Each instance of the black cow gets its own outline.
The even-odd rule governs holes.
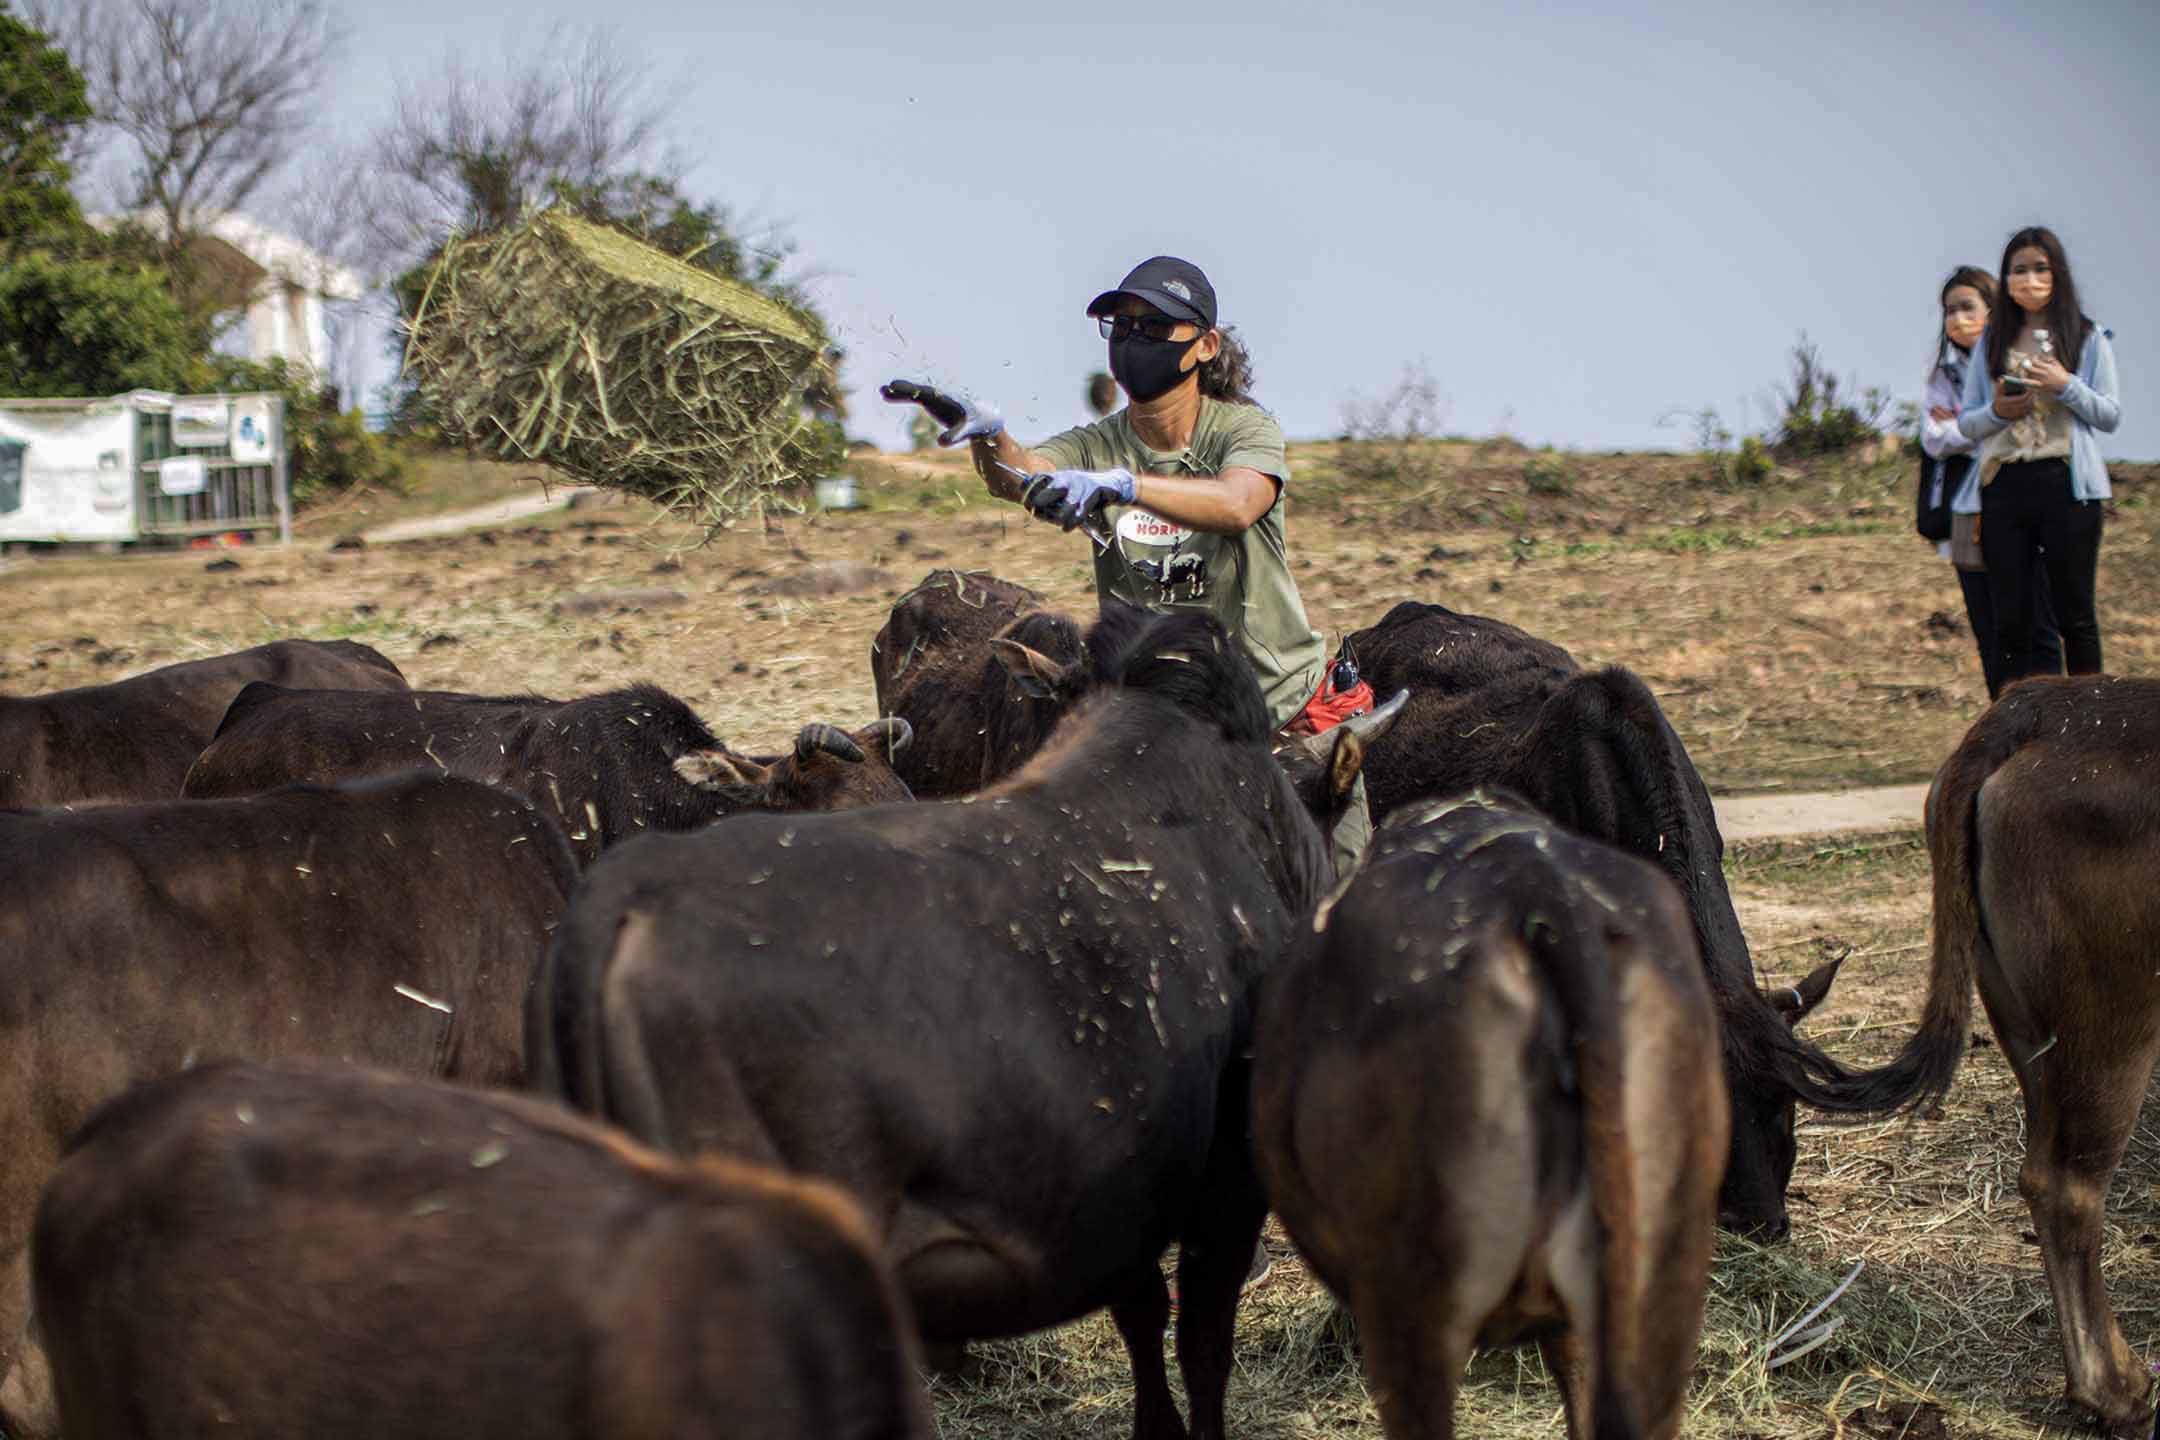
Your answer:
[[[516,1084],[522,1079],[522,1009],[535,964],[576,877],[575,860],[554,825],[516,795],[460,778],[411,776],[332,789],[297,787],[246,799],[0,813],[0,1054],[0,1143],[10,1160],[0,1179],[0,1366],[16,1364],[0,1396],[7,1425],[39,1428],[44,1410],[43,1364],[22,1348],[28,1301],[26,1250],[35,1199],[70,1133],[98,1103],[135,1082],[218,1056],[323,1055],[484,1084]]]
[[[747,818],[692,835],[644,838],[604,856],[582,883],[536,988],[531,1043],[537,1080],[649,1141],[684,1151],[721,1149],[838,1181],[870,1210],[927,1339],[947,1342],[1040,1329],[1109,1305],[1132,1354],[1139,1437],[1183,1434],[1161,1363],[1167,1301],[1158,1257],[1179,1243],[1180,1351],[1196,1437],[1220,1437],[1235,1304],[1265,1209],[1246,1146],[1244,1055],[1256,983],[1329,882],[1328,842],[1271,756],[1268,717],[1250,668],[1211,619],[1116,609],[1088,634],[1094,685],[1033,762],[968,804],[877,808],[840,815]],[[1348,787],[1362,742],[1345,729],[1331,771]]]
[[[0,809],[85,802],[162,800],[177,797],[190,765],[211,740],[232,699],[252,681],[351,691],[404,691],[407,684],[396,666],[373,649],[350,641],[283,640],[223,656],[171,665],[120,681],[27,697],[0,697]]]
[[[535,696],[486,697],[444,692],[369,694],[252,685],[238,695],[212,742],[189,771],[183,793],[192,798],[240,796],[294,782],[316,783],[421,768],[461,775],[518,791],[559,821],[583,862],[642,830],[686,830],[743,810],[835,809],[910,798],[887,759],[909,741],[905,721],[878,721],[852,736],[824,723],[804,726],[791,753],[764,761],[736,754],[721,744],[682,700],[648,684],[562,702]]]
[[[1391,1437],[1451,1435],[1456,1390],[1471,1349],[1536,1339],[1562,1388],[1575,1440],[1671,1437],[1681,1421],[1708,1277],[1727,1118],[1716,1018],[1681,896],[1647,863],[1568,833],[1504,796],[1479,794],[1402,809],[1378,833],[1360,872],[1314,922],[1317,933],[1268,978],[1252,1061],[1255,1140],[1271,1201],[1314,1269],[1355,1314],[1381,1418]]]
[[[832,1187],[717,1158],[678,1163],[543,1102],[322,1062],[214,1065],[133,1091],[92,1118],[48,1187],[35,1229],[37,1308],[68,1440],[374,1435],[407,1440],[500,1436],[528,1440],[925,1440],[932,1434],[902,1307],[860,1211]]]
[[[871,665],[880,714],[905,719],[914,728],[914,744],[895,758],[895,768],[919,797],[940,798],[970,793],[1018,768],[1033,751],[999,739],[1017,724],[1022,730],[1039,697],[1011,676],[1008,663],[1018,649],[1045,656],[1059,666],[1079,658],[1081,627],[1071,617],[1044,608],[1040,593],[986,573],[935,570],[898,602],[871,646]]]
[[[1411,698],[1395,727],[1372,745],[1364,772],[1376,820],[1412,799],[1461,793],[1482,786],[1509,789],[1566,827],[1638,855],[1664,870],[1684,895],[1723,1028],[1732,1117],[1731,1151],[1720,1198],[1722,1224],[1774,1238],[1789,1230],[1785,1193],[1796,1156],[1795,1099],[1842,1110],[1851,1076],[1792,1029],[1826,995],[1836,972],[1835,961],[1771,996],[1762,991],[1722,873],[1723,844],[1707,789],[1647,685],[1622,667],[1585,671],[1562,649],[1503,622],[1407,601],[1349,642],[1364,675],[1381,694],[1407,689]]]

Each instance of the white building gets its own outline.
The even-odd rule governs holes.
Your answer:
[[[244,355],[257,361],[280,357],[318,372],[327,372],[333,360],[324,314],[324,302],[358,300],[365,291],[359,276],[293,238],[236,212],[203,219],[189,248],[200,278],[225,310],[245,310],[245,319],[233,339],[245,341]],[[99,217],[93,222],[108,227],[128,218],[160,234],[165,224],[157,212],[142,212],[130,217]]]

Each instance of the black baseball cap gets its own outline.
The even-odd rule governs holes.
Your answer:
[[[1128,273],[1118,287],[1100,294],[1088,305],[1086,314],[1099,317],[1123,297],[1132,296],[1175,318],[1195,323],[1208,330],[1216,325],[1217,307],[1215,291],[1200,267],[1182,259],[1159,255],[1143,262]]]

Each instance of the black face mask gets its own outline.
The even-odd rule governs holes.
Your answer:
[[[1134,401],[1144,403],[1159,398],[1182,383],[1188,373],[1180,368],[1182,360],[1198,342],[1197,338],[1182,345],[1175,342],[1151,341],[1137,335],[1109,341],[1109,368],[1113,377]]]

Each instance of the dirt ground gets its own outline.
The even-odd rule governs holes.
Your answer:
[[[1985,702],[1952,571],[1909,533],[1909,463],[1782,472],[1756,488],[1719,483],[1699,457],[1547,455],[1504,444],[1430,446],[1390,458],[1323,445],[1297,448],[1290,525],[1297,574],[1315,621],[1333,634],[1366,625],[1404,598],[1494,615],[1649,679],[1714,790],[1729,792],[1924,781]],[[871,509],[700,536],[633,506],[577,509],[501,530],[333,552],[327,538],[383,515],[310,517],[294,549],[33,559],[0,572],[0,689],[20,693],[84,684],[288,635],[365,640],[396,660],[416,686],[566,696],[649,678],[680,694],[739,747],[774,746],[811,718],[856,724],[873,713],[867,647],[894,599],[933,566],[989,568],[1082,610],[1091,598],[1086,543],[988,501],[953,457],[860,459]],[[1730,1241],[1721,1250],[1691,1433],[1720,1436],[2040,1434],[2068,1428],[2055,1326],[2016,1181],[2021,1109],[1998,1053],[1974,1050],[1942,1115],[1909,1123],[1803,1127],[1792,1242],[1768,1251]],[[1789,980],[1835,949],[1854,954],[1811,1032],[1850,1061],[1886,1057],[1914,1022],[1926,979],[1927,859],[1911,836],[1736,848],[1729,860],[1742,920],[1767,976]],[[1278,1272],[1243,1310],[1231,1420],[1241,1436],[1377,1435],[1345,1328],[1277,1236]],[[947,1436],[1123,1436],[1130,1422],[1128,1377],[1111,1326],[1102,1319],[981,1350],[982,1373],[935,1386]],[[2149,468],[2123,467],[2102,556],[2102,620],[2111,671],[2160,674],[2160,552]],[[2160,1352],[2160,1166],[2150,1114],[2109,1198],[2107,1274],[2134,1346]],[[1463,1418],[1489,1431],[1555,1434],[1558,1404],[1531,1355],[1480,1356]],[[1829,1345],[1791,1366],[1765,1370],[1767,1340],[1863,1258],[1867,1269],[1833,1312],[1848,1322]]]
[[[1332,636],[1369,624],[1400,599],[1419,599],[1507,619],[1567,646],[1587,663],[1627,663],[1651,683],[1713,789],[1726,792],[1924,781],[1985,702],[1952,571],[1907,531],[1907,463],[1789,473],[1750,489],[1704,484],[1696,457],[1547,455],[1508,445],[1427,445],[1391,468],[1362,457],[1347,476],[1342,446],[1297,447],[1289,522],[1296,573],[1313,620]],[[418,686],[564,696],[648,678],[681,694],[732,744],[770,746],[810,719],[860,721],[873,711],[867,647],[894,599],[933,566],[994,569],[1078,610],[1092,605],[1086,542],[986,499],[957,455],[859,460],[871,509],[741,526],[710,541],[637,505],[551,515],[529,525],[338,552],[320,548],[331,535],[381,522],[362,508],[306,518],[295,549],[32,560],[0,574],[0,689],[23,692],[86,684],[283,635],[361,639],[391,656]],[[2160,672],[2160,557],[2147,471],[2122,470],[2099,583],[2111,670]],[[516,487],[496,467],[484,472],[488,501]],[[438,480],[427,503],[442,509],[452,491]]]

